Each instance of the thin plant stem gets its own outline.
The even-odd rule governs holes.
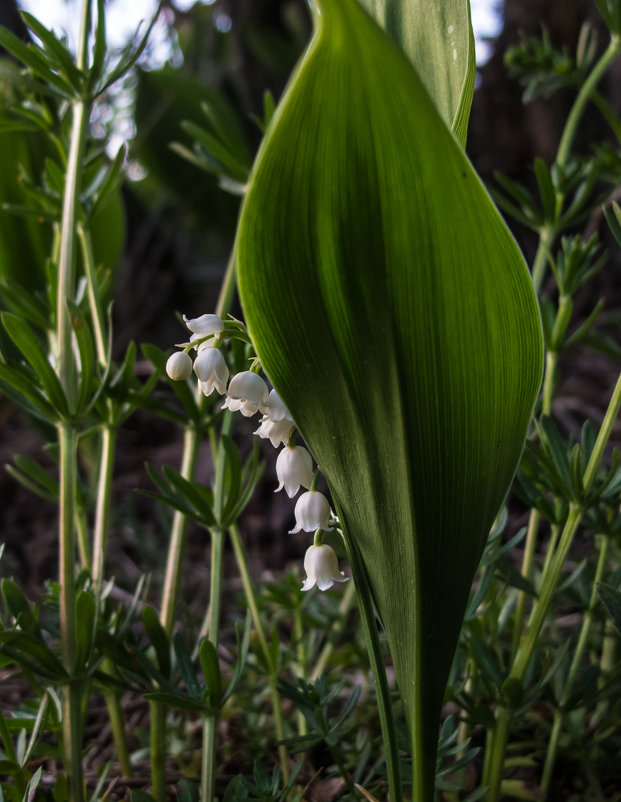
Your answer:
[[[296,659],[294,668],[294,672],[297,677],[303,680],[305,677],[306,652],[303,635],[303,631],[301,600],[299,600],[294,609],[294,618],[293,637],[296,644]],[[297,714],[297,727],[298,735],[301,736],[308,734],[308,727],[306,718],[299,708]]]
[[[161,604],[161,623],[168,636],[172,635],[175,623],[185,548],[188,521],[186,516],[179,511],[175,511],[172,523]],[[192,480],[195,473],[200,444],[198,432],[195,427],[188,427],[184,433],[183,453],[180,473],[183,478]]]
[[[116,427],[104,424],[101,428],[101,435],[98,484],[93,539],[92,576],[97,592],[100,593],[103,578],[110,505],[111,490],[114,467],[114,460],[116,440]]]
[[[105,367],[108,360],[108,352],[105,317],[101,295],[97,285],[95,265],[91,234],[82,224],[78,224],[77,229],[78,238],[80,242],[87,284],[87,289],[95,339],[96,350],[99,363]]]
[[[220,616],[222,589],[222,566],[224,539],[224,533],[218,529],[212,529],[211,534],[211,550],[209,616],[209,639],[217,651],[220,632]],[[218,718],[218,712],[214,711],[203,715],[202,719],[203,735],[201,769],[201,802],[213,802],[215,795],[216,752],[216,741]]]
[[[536,508],[532,508],[529,517],[527,532],[522,562],[521,573],[527,579],[531,580],[536,545],[538,537],[541,516],[539,512]],[[512,656],[517,653],[522,635],[526,609],[527,595],[525,591],[521,590],[518,594],[516,605],[512,647]]]
[[[81,566],[90,572],[92,565],[92,558],[89,538],[89,534],[85,511],[81,507],[81,505],[76,505],[75,522],[75,527],[77,534],[77,543],[80,561]]]
[[[202,717],[203,738],[201,764],[201,782],[200,786],[201,790],[200,794],[201,802],[212,802],[215,798],[215,790],[216,756],[215,752],[216,734],[218,719],[217,715],[210,714]]]
[[[344,530],[344,542],[356,585],[357,592],[356,596],[359,607],[364,638],[376,689],[378,711],[383,738],[390,802],[403,802],[403,795],[396,732],[383,654],[378,632],[376,613],[365,567],[355,543],[351,541]],[[412,798],[413,802],[421,802],[429,797],[424,786],[425,769],[423,762],[424,758],[417,750],[416,738],[413,738],[412,751],[412,771],[413,775]],[[340,521],[345,520],[337,507]],[[418,742],[422,745],[422,738],[418,738]]]
[[[268,667],[268,678],[276,739],[279,743],[285,737],[280,694],[277,687],[277,678],[278,666],[274,664],[260,616],[256,595],[248,567],[248,564],[238,526],[233,524],[228,531],[248,604],[259,643],[265,662]],[[290,775],[286,749],[283,744],[278,745],[279,764],[283,781],[287,783]]]
[[[582,86],[568,116],[563,132],[557,153],[556,162],[559,166],[565,165],[569,158],[578,127],[587,105],[599,82],[620,51],[621,47],[621,40],[617,35],[613,34],[607,48],[593,68]]]
[[[76,430],[74,422],[60,421],[57,428],[60,453],[59,526],[60,633],[63,664],[70,678],[62,690],[63,709],[62,722],[63,751],[67,781],[67,791],[69,802],[82,802],[84,797],[81,755],[82,701],[83,685],[73,679],[77,651],[76,640],[75,538],[77,455]],[[80,97],[73,100],[71,106],[72,120],[59,239],[57,299],[56,304],[57,324],[58,376],[72,411],[75,402],[77,373],[72,343],[73,333],[68,301],[73,298],[75,279],[75,237],[90,106],[86,99]],[[90,0],[84,0],[77,63],[79,69],[86,69],[90,26]]]
[[[558,707],[555,711],[552,731],[548,743],[541,783],[541,788],[546,794],[549,788],[556,760],[556,755],[560,736],[565,717],[565,707],[569,699],[586,647],[589,635],[593,622],[593,614],[597,604],[597,583],[601,581],[604,573],[608,551],[609,538],[603,534],[599,552],[590,600],[584,617],[568,674],[565,681]]]

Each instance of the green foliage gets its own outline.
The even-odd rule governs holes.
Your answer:
[[[238,242],[240,292],[251,333],[263,366],[286,403],[328,480],[358,581],[366,574],[387,635],[416,748],[425,751],[417,766],[433,766],[438,715],[470,582],[493,520],[519,459],[541,372],[540,323],[533,292],[518,249],[409,63],[354,4],[347,2],[336,10],[322,4],[315,37],[278,111],[259,156],[242,213]],[[330,407],[323,403],[325,387],[330,387]],[[375,65],[383,64],[381,80]]]

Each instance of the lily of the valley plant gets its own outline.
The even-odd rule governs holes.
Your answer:
[[[491,526],[515,471],[542,375],[542,340],[538,308],[529,275],[517,246],[463,152],[474,72],[468,0],[428,4],[318,0],[313,2],[315,32],[274,117],[254,167],[239,226],[237,247],[240,294],[257,354],[329,484],[367,622],[370,651],[377,656],[374,608],[385,628],[411,735],[414,800],[433,800],[437,733],[443,694],[474,572]],[[329,508],[311,489],[297,500],[295,530],[327,527]],[[339,581],[331,556],[313,550],[307,556],[308,583]],[[392,800],[401,798],[387,698],[382,700]],[[380,659],[375,660],[379,688],[385,687]]]

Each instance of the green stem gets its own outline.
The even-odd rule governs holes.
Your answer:
[[[222,564],[224,535],[221,530],[215,529],[211,531],[211,569],[210,586],[209,615],[209,629],[208,633],[209,639],[217,650],[219,643],[220,617],[222,590]]]
[[[88,524],[86,518],[86,512],[82,509],[80,505],[76,505],[75,526],[77,534],[77,542],[80,561],[81,566],[90,572],[92,567],[92,559],[89,538]]]
[[[201,802],[213,802],[215,794],[216,754],[215,750],[216,734],[218,719],[217,715],[204,715],[202,720],[203,734],[202,756],[201,763]]]
[[[403,802],[403,797],[397,741],[389,688],[384,661],[384,657],[377,627],[377,620],[372,595],[365,568],[355,543],[351,542],[344,530],[344,541],[355,582],[364,638],[376,687],[376,695],[385,752],[385,758],[390,797],[391,802]],[[413,738],[412,749],[412,801],[417,802],[426,802],[430,795],[424,785],[426,772],[422,754],[417,749],[417,743],[422,750],[422,738]],[[337,508],[340,520],[345,519]]]
[[[130,758],[125,727],[125,720],[121,704],[119,691],[115,689],[104,689],[104,697],[116,752],[122,775],[126,778],[131,778],[133,774]],[[109,659],[102,661],[102,669],[107,673],[115,674],[115,668],[114,663]]]
[[[579,123],[587,104],[597,85],[621,49],[621,39],[614,34],[607,48],[593,68],[581,88],[567,119],[558,149],[556,163],[562,167],[568,160]]]
[[[60,450],[59,532],[60,624],[62,659],[65,670],[71,678],[76,670],[75,662],[77,653],[76,636],[75,542],[74,522],[75,518],[76,456],[76,433],[73,425],[64,422],[58,425],[58,435]],[[81,759],[81,708],[82,686],[70,681],[63,689],[63,718],[62,723],[64,759],[68,786],[68,799],[72,802],[83,802],[83,779]]]
[[[109,517],[111,490],[114,467],[114,460],[116,440],[116,428],[105,423],[101,429],[101,436],[99,468],[96,507],[93,540],[92,576],[97,592],[101,590],[103,580],[106,545]]]
[[[355,598],[356,588],[354,583],[350,581],[346,586],[339,608],[339,613],[337,621],[333,628],[333,635],[337,635],[345,626],[346,619],[352,607]],[[335,638],[331,638],[324,646],[316,662],[311,675],[311,680],[315,681],[325,672],[327,664],[334,650],[334,646]]]
[[[303,636],[304,632],[302,618],[301,599],[299,599],[294,609],[294,618],[293,637],[296,644],[296,659],[294,667],[295,676],[301,679],[305,679],[306,651]],[[298,735],[301,736],[308,734],[308,727],[306,718],[299,708],[297,714],[297,727]]]
[[[529,517],[526,539],[522,561],[521,574],[527,579],[531,579],[534,557],[538,535],[541,516],[539,512],[536,508],[532,508]],[[516,606],[512,646],[512,656],[516,654],[522,637],[526,607],[527,595],[525,591],[519,591]]]
[[[278,672],[278,666],[274,665],[261,619],[255,592],[252,582],[242,541],[237,525],[233,525],[228,530],[243,586],[248,606],[250,610],[255,630],[264,659],[268,669],[268,677],[276,740],[281,741],[285,738],[281,699],[277,688]],[[279,763],[282,777],[285,785],[288,781],[290,775],[286,749],[281,743],[278,747]]]
[[[532,279],[535,290],[538,294],[544,277],[550,251],[556,235],[556,228],[545,228],[540,233],[537,251],[533,262],[532,275]]]
[[[224,534],[221,530],[215,529],[211,531],[211,567],[209,613],[209,639],[217,651],[220,632],[220,618],[222,587],[222,565],[224,538]],[[204,715],[202,720],[203,728],[203,736],[201,770],[201,802],[213,802],[215,795],[216,752],[216,741],[218,718],[218,711]]]
[[[77,229],[78,238],[80,242],[87,284],[87,290],[88,294],[98,359],[100,365],[106,367],[108,360],[105,316],[101,296],[97,285],[96,269],[90,232],[82,224],[78,224]]]
[[[188,521],[185,515],[175,510],[171,531],[161,603],[161,623],[168,636],[171,636],[174,628],[181,581],[182,564],[185,547]],[[195,473],[200,443],[198,433],[195,428],[186,428],[184,435],[184,440],[182,461],[180,473],[182,477],[188,480],[192,480]]]
[[[571,664],[563,689],[558,707],[555,711],[552,732],[549,740],[542,777],[541,787],[546,795],[549,788],[556,759],[558,743],[565,717],[565,707],[569,699],[586,647],[589,635],[593,622],[593,614],[597,604],[597,583],[601,581],[605,568],[609,543],[609,537],[603,536],[594,578],[592,591],[586,613],[584,617]]]

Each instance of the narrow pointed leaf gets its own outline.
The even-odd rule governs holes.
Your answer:
[[[360,0],[361,4],[409,58],[442,117],[464,146],[466,141],[468,121],[473,98],[476,68],[475,45],[471,21],[469,0],[412,0],[397,2],[393,0]]]
[[[511,235],[409,61],[354,0],[316,2],[315,35],[275,115],[255,165],[238,232],[239,287],[250,331],[264,368],[284,400],[327,479],[354,563],[355,583],[366,576],[384,626],[411,730],[417,802],[432,799],[439,710],[471,582],[492,523],[517,466],[541,376],[542,346],[538,308],[527,268]]]

